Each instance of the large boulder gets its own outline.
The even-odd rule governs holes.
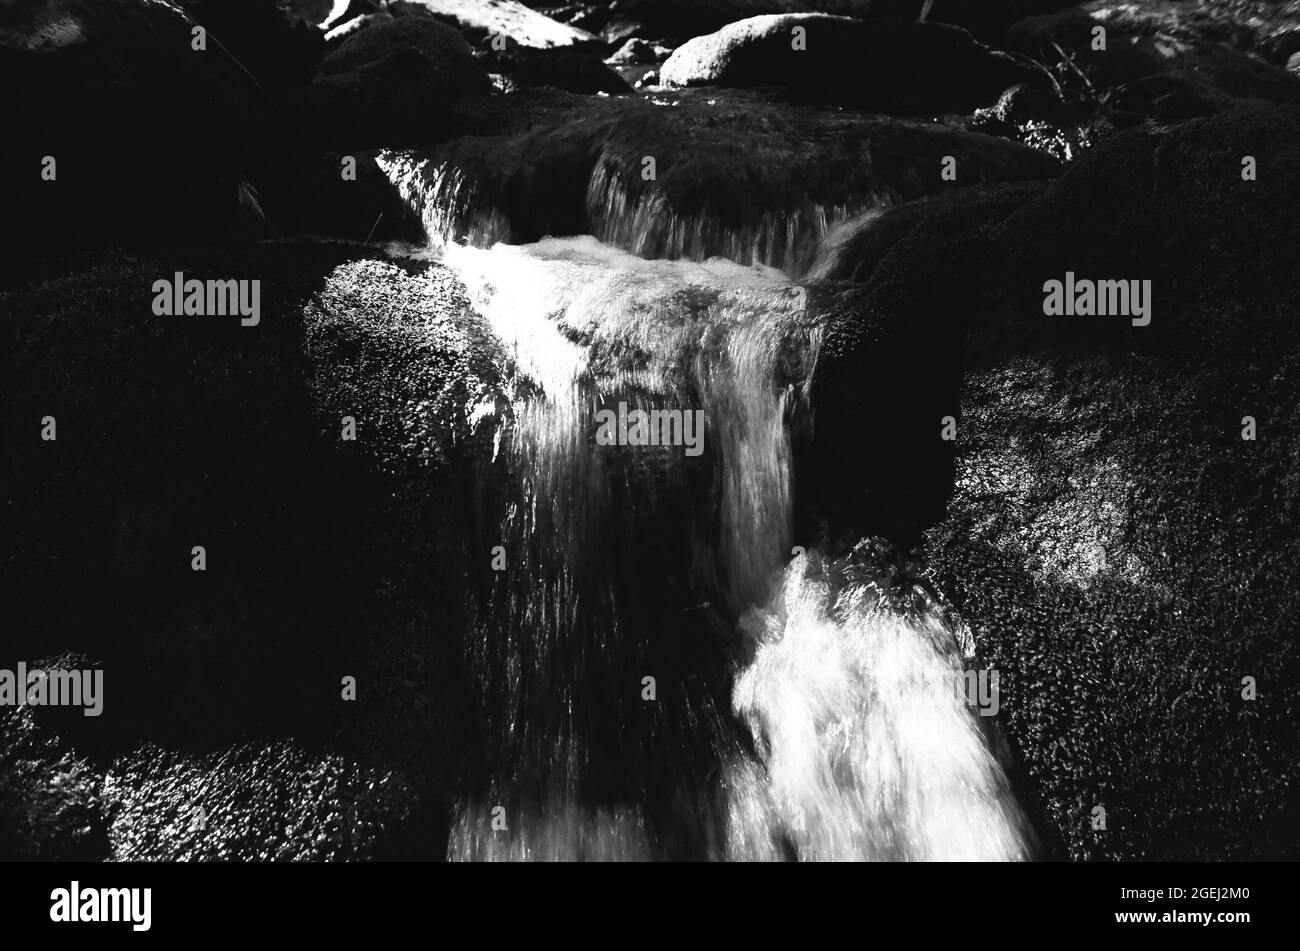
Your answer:
[[[278,5],[288,13],[312,25],[317,26],[324,24],[331,16],[336,5],[335,0],[278,0]]]
[[[75,859],[441,858],[453,787],[466,759],[476,708],[462,701],[467,537],[482,528],[456,493],[497,482],[464,474],[493,448],[470,413],[494,391],[497,356],[449,270],[428,262],[398,264],[357,245],[275,242],[230,249],[173,248],[163,252],[54,253],[35,249],[6,265],[1,301],[7,345],[0,348],[1,586],[5,598],[7,655],[33,661],[69,647],[92,653],[104,670],[106,698],[100,718],[72,717],[75,732],[42,710],[0,712],[0,854],[8,858]],[[261,280],[259,324],[245,328],[237,318],[154,315],[152,282],[180,271],[187,277]],[[57,442],[43,442],[31,424],[35,410],[58,418]],[[356,703],[339,701],[344,675],[363,685]],[[191,571],[191,545],[207,547],[206,571]],[[355,423],[356,440],[342,438],[347,416]],[[194,828],[200,806],[207,829]]]
[[[982,657],[1001,672],[1005,724],[1024,765],[1017,787],[1052,854],[1081,859],[1288,857],[1296,818],[1284,791],[1296,783],[1297,742],[1285,711],[1296,703],[1300,661],[1291,632],[1299,616],[1300,445],[1300,333],[1294,320],[1300,232],[1289,197],[1300,184],[1300,110],[1251,105],[1173,127],[1147,127],[1122,133],[1078,159],[1063,176],[1015,208],[996,200],[968,204],[959,214],[916,210],[887,248],[860,240],[861,268],[842,257],[835,273],[864,280],[841,329],[830,327],[811,395],[819,428],[828,412],[865,419],[862,449],[847,442],[833,461],[855,473],[861,530],[896,529],[897,511],[869,504],[883,456],[917,477],[916,489],[897,488],[896,498],[914,506],[938,477],[910,469],[917,449],[957,475],[947,514],[926,536],[921,549],[937,583],[975,632]],[[1150,280],[1150,323],[1135,327],[1132,316],[1046,316],[1044,284],[1071,272],[1086,279]],[[921,402],[930,416],[944,409],[934,390],[951,395],[955,378],[961,385],[954,460],[939,451],[940,421],[928,417],[898,438],[890,416]],[[1272,684],[1268,707],[1241,699],[1246,675]],[[882,343],[912,357],[905,369],[883,367]],[[1106,808],[1110,830],[1098,833],[1088,822],[1095,806]],[[1243,155],[1258,162],[1258,179],[1243,179]]]
[[[288,14],[273,0],[178,0],[178,4],[197,23],[205,27],[221,46],[253,75],[264,88],[272,90],[290,84],[310,81],[317,71],[325,51],[324,36],[314,23]]]
[[[626,81],[596,54],[571,47],[555,47],[540,49],[529,47],[515,46],[505,51],[489,51],[482,53],[480,61],[489,72],[506,76],[518,86],[547,87],[584,94],[606,93],[616,95],[626,94],[632,91]]]
[[[1203,5],[1163,2],[1142,5],[1095,0],[1084,5],[1019,21],[1008,30],[1007,48],[1032,57],[1051,69],[1071,99],[1091,103],[1118,127],[1134,126],[1148,119],[1177,121],[1227,110],[1240,101],[1254,99],[1280,103],[1300,102],[1300,81],[1286,72],[1283,58],[1271,62],[1265,50],[1269,30],[1281,30],[1276,13],[1248,6]]]
[[[515,0],[391,0],[387,7],[396,15],[426,14],[457,26],[475,46],[484,46],[494,37],[501,37],[523,46],[537,48],[560,47],[599,43],[598,38],[589,32],[559,23]]]
[[[955,186],[941,176],[944,156],[955,158],[961,184],[1051,177],[1058,163],[1041,153],[995,138],[927,124],[771,104],[744,94],[686,93],[672,109],[642,101],[564,99],[556,95],[532,97],[517,107],[523,114],[495,133],[467,136],[432,151],[392,153],[379,159],[435,239],[469,239],[476,244],[532,242],[546,235],[589,234],[643,256],[704,258],[718,254],[745,263],[762,262],[798,275],[804,271],[828,222],[882,204],[932,194]]]
[[[457,30],[431,18],[406,17],[378,21],[350,36],[324,59],[323,72],[328,76],[352,71],[399,51],[412,50],[419,52],[442,72],[449,87],[453,87],[463,72],[466,88],[472,88],[474,84],[471,78],[478,73],[469,47]]]
[[[833,226],[821,242],[809,273],[810,280],[846,280],[864,283],[897,243],[919,227],[941,230],[971,217],[984,221],[996,221],[1040,195],[1047,185],[1045,180],[974,186],[953,190],[931,197],[875,208]]]
[[[0,9],[0,83],[23,94],[6,96],[0,117],[7,147],[0,151],[0,178],[6,212],[5,243],[70,246],[105,243],[157,243],[239,236],[251,222],[240,209],[251,208],[251,192],[240,186],[267,134],[270,105],[246,71],[215,43],[201,54],[191,48],[195,24],[172,6],[138,0],[48,0]]]
[[[28,706],[0,711],[0,861],[93,861],[107,859],[109,852],[102,798],[102,776],[92,761],[52,730],[39,722],[35,711],[48,709]],[[51,665],[43,660],[30,665],[36,669],[48,669]]]
[[[661,68],[660,79],[667,86],[775,87],[800,100],[837,103],[899,114],[961,112],[993,102],[1009,86],[1039,78],[1034,72],[1002,54],[985,48],[960,29],[934,24],[884,21],[871,22],[820,14],[758,16],[731,24],[716,33],[690,40],[674,52]]]
[[[150,744],[116,758],[104,780],[104,808],[112,817],[108,837],[113,861],[349,861],[430,858],[417,852],[427,834],[421,828],[429,819],[410,780],[393,772],[363,765],[337,755],[314,755],[289,742],[247,744],[202,754],[177,753]]]
[[[445,125],[456,98],[488,90],[490,83],[458,30],[430,18],[403,17],[370,25],[353,34],[324,60],[323,76],[309,87],[289,90],[283,98],[283,110],[300,131],[299,138],[332,148],[345,149],[435,142],[446,137]]]

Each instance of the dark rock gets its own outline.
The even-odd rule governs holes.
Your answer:
[[[115,861],[335,861],[409,858],[411,843],[424,837],[417,824],[428,821],[410,781],[397,773],[371,768],[334,756],[311,755],[292,744],[282,742],[264,746],[246,745],[201,755],[180,754],[149,745],[117,759],[105,780],[104,797],[113,821],[108,835]]]
[[[398,51],[415,50],[446,72],[449,85],[456,70],[467,70],[472,76],[476,71],[471,49],[455,29],[430,18],[406,17],[374,23],[351,36],[325,59],[323,71],[326,76],[349,72]],[[472,88],[472,80],[466,88]]]
[[[101,861],[109,857],[106,817],[101,795],[102,775],[91,761],[71,747],[60,735],[37,722],[33,707],[0,709],[0,861]]]
[[[960,421],[961,342],[964,313],[971,307],[972,273],[979,273],[978,253],[997,223],[1043,192],[1044,182],[1027,182],[957,189],[933,198],[877,209],[832,230],[823,243],[810,276],[813,302],[829,294],[829,306],[818,306],[826,329],[810,392],[815,437],[796,447],[798,506],[813,523],[829,522],[850,535],[879,535],[906,549],[945,514],[954,475],[954,442],[941,438],[945,416]],[[913,272],[909,256],[937,245],[944,265]],[[863,282],[866,287],[837,289],[835,280]],[[947,239],[956,232],[963,236],[960,242]]]
[[[541,49],[520,46],[506,52],[491,52],[484,55],[481,61],[488,71],[507,75],[519,86],[546,86],[571,92],[591,94],[602,92],[618,95],[630,93],[632,88],[595,54],[567,47],[556,47]]]
[[[492,457],[491,433],[476,437],[467,409],[493,390],[496,355],[456,281],[438,264],[396,264],[367,249],[330,243],[275,242],[231,249],[168,249],[175,255],[105,252],[81,255],[28,250],[0,297],[8,338],[0,353],[0,425],[7,497],[26,501],[4,514],[5,603],[9,657],[44,658],[73,631],[105,661],[104,722],[115,734],[104,764],[29,717],[11,731],[10,711],[0,712],[0,855],[28,858],[443,858],[450,778],[462,766],[470,733],[462,678],[465,545],[474,504],[450,504],[467,461]],[[154,315],[148,307],[151,281],[179,270],[196,277],[250,277],[262,281],[261,323],[255,328]],[[61,438],[75,432],[75,452],[52,456],[47,443],[18,438],[34,406],[58,414]],[[339,713],[339,671],[388,686]],[[210,540],[208,572],[196,575],[187,561],[195,534]],[[340,442],[341,416],[355,416],[360,438]],[[296,738],[297,743],[239,745],[249,735]],[[195,804],[205,807],[205,835],[189,830]],[[128,367],[138,386],[121,386]]]
[[[458,31],[433,19],[408,16],[370,26],[352,35],[325,60],[324,75],[309,87],[288,92],[284,100],[284,113],[295,122],[299,137],[333,149],[436,142],[446,137],[445,122],[456,98],[489,89],[488,79]]]
[[[331,16],[336,5],[334,0],[277,0],[277,4],[288,13],[310,24],[318,26],[326,22]]]
[[[0,111],[7,144],[0,152],[0,171],[6,215],[5,242],[40,245],[157,244],[235,236],[239,230],[240,180],[265,147],[271,107],[247,72],[214,43],[201,56],[191,49],[193,23],[176,9],[158,3],[69,1],[32,3],[0,13],[0,82],[23,95],[8,96]],[[56,159],[56,180],[41,179],[44,156]]]
[[[1050,154],[1067,163],[1116,131],[1108,111],[1095,102],[1061,95],[1058,90],[1019,84],[1008,89],[992,107],[975,110],[964,124],[969,130],[1009,138]]]
[[[1221,112],[1243,99],[1261,99],[1279,103],[1300,101],[1300,84],[1283,69],[1250,51],[1264,42],[1257,37],[1268,21],[1233,10],[1166,2],[1141,5],[1094,1],[1080,7],[1021,21],[1009,29],[1009,46],[1050,66],[1069,97],[1094,103],[1099,111],[1121,128],[1148,120],[1174,121]],[[1105,49],[1094,49],[1094,29],[1104,28]]]
[[[323,236],[357,242],[418,241],[423,238],[420,223],[409,211],[391,184],[375,163],[374,152],[368,151],[322,153],[309,149],[285,149],[283,168],[273,177],[268,178],[266,213],[280,234]],[[343,179],[343,168],[346,159],[355,161],[356,179]]]
[[[734,23],[716,33],[694,39],[677,49],[661,68],[662,83],[671,86],[777,87],[798,100],[830,102],[895,113],[963,112],[993,102],[1009,85],[1041,79],[1035,72],[979,44],[961,29],[933,24],[869,22],[817,14],[757,17]],[[793,47],[795,29],[803,29],[805,48]]]
[[[1101,24],[1080,7],[1071,7],[1055,13],[1030,17],[1012,24],[1007,31],[1006,48],[1012,51],[1026,54],[1045,61],[1058,59],[1057,46],[1067,49],[1086,47],[1091,43],[1093,29]]]
[[[965,183],[1040,178],[1054,174],[1058,165],[1047,156],[1005,141],[932,125],[772,104],[742,93],[681,93],[672,109],[642,101],[533,98],[518,106],[521,114],[494,135],[485,130],[436,150],[381,156],[380,162],[421,216],[431,237],[472,239],[475,243],[535,241],[545,235],[594,234],[609,243],[647,257],[726,257],[745,263],[759,261],[801,274],[829,218],[849,215],[876,205],[941,192],[940,165],[945,154],[956,157]],[[647,157],[654,159],[654,178],[648,177]]]
[[[865,282],[871,277],[877,266],[904,237],[923,226],[934,232],[942,232],[970,217],[992,222],[1006,217],[1014,210],[1038,197],[1046,187],[1047,182],[1032,181],[963,187],[931,197],[877,208],[833,226],[820,244],[808,276],[810,280],[842,280]]]
[[[1274,62],[1287,63],[1300,49],[1300,28],[1282,29],[1260,41],[1259,52]]]
[[[1241,677],[1266,666],[1277,685],[1298,683],[1300,659],[1289,633],[1300,617],[1299,532],[1300,331],[1294,319],[1300,234],[1291,199],[1300,183],[1300,110],[1255,105],[1166,128],[1131,129],[1083,156],[1036,201],[982,226],[985,252],[964,273],[964,391],[957,443],[958,482],[947,519],[928,538],[924,554],[941,588],[974,629],[983,656],[1001,673],[1011,738],[1028,766],[1019,788],[1066,858],[1111,860],[1294,857],[1295,821],[1282,791],[1296,782],[1296,735],[1282,712],[1295,689],[1272,711],[1241,700]],[[1136,328],[1124,317],[1045,317],[1042,284],[1070,270],[1090,278],[1150,279],[1153,287],[1151,325]],[[915,232],[901,240],[868,281],[900,304],[953,274],[950,251],[976,235]],[[1102,839],[1080,822],[1078,802],[1096,802],[1127,818]],[[1241,156],[1251,154],[1270,175],[1243,182]],[[1243,416],[1258,419],[1258,440],[1242,440]],[[1070,763],[1090,764],[1082,781]],[[1153,730],[1169,742],[1146,743]]]
[[[179,4],[194,21],[205,27],[227,52],[250,72],[265,89],[272,90],[291,84],[310,81],[317,71],[325,52],[323,33],[312,23],[286,15],[274,0],[178,0]]]
[[[1279,311],[1284,293],[1275,282],[1254,292],[1245,289],[1288,255],[1299,238],[1281,196],[1300,169],[1300,124],[1294,111],[1236,109],[1217,121],[1204,120],[1166,132],[1128,133],[1080,157],[1065,176],[1032,202],[1032,186],[1007,187],[891,209],[849,226],[823,249],[817,274],[865,280],[866,294],[853,305],[863,312],[866,339],[889,333],[906,345],[911,325],[926,326],[929,343],[942,353],[954,336],[966,335],[966,361],[995,352],[1003,359],[1045,348],[1112,346],[1160,351],[1189,348],[1211,358],[1227,328],[1216,312]],[[1150,327],[1137,328],[1124,318],[1050,319],[1043,317],[1043,281],[1068,271],[1101,277],[1141,277],[1153,280],[1157,311]],[[831,377],[818,371],[814,402],[819,412],[850,413]],[[1278,176],[1265,189],[1240,180],[1241,155],[1251,154]],[[938,424],[917,430],[910,448],[936,459],[945,447],[930,443]],[[895,531],[898,514],[887,505],[861,509],[860,518],[881,518]],[[1224,252],[1190,247],[1211,235]],[[885,318],[907,325],[897,330],[879,324]],[[1271,199],[1281,204],[1270,212],[1263,208]],[[811,471],[834,471],[830,464]],[[1218,228],[1211,219],[1227,217]]]

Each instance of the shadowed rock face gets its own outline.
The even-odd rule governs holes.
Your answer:
[[[466,472],[492,449],[474,436],[467,411],[493,386],[493,351],[450,273],[435,265],[398,265],[356,248],[312,244],[236,251],[185,251],[166,258],[108,253],[41,258],[0,294],[12,344],[0,358],[5,497],[33,500],[22,512],[3,507],[4,580],[12,656],[32,661],[74,643],[90,650],[105,673],[104,714],[52,733],[42,710],[29,724],[7,708],[0,719],[1,854],[7,857],[268,858],[427,857],[442,853],[435,817],[468,741],[459,665],[463,584],[447,583],[446,569],[462,564],[474,514],[456,495],[478,482]],[[262,321],[256,328],[223,325],[223,318],[157,318],[148,309],[150,281],[177,268],[202,277],[235,275],[263,280]],[[44,454],[20,433],[36,406],[57,417],[66,454]],[[339,690],[344,671],[361,683],[386,684],[344,712]],[[194,835],[187,820],[196,797],[207,803],[209,835]],[[208,572],[188,570],[195,534],[207,538]],[[357,441],[339,439],[344,415],[357,420]],[[245,745],[245,739],[286,736],[295,743]],[[57,776],[66,777],[57,796],[41,791]],[[441,639],[421,620],[437,617]],[[130,366],[140,385],[123,388]]]
[[[480,60],[490,72],[503,74],[518,86],[547,86],[576,93],[606,93],[617,95],[631,93],[631,88],[620,75],[607,65],[594,53],[563,47],[540,49],[525,47],[517,47],[506,52],[486,51]]]
[[[962,30],[935,24],[859,20],[816,13],[756,17],[728,25],[715,34],[694,38],[674,52],[661,69],[661,80],[667,86],[773,87],[787,91],[793,98],[877,109],[895,114],[960,112],[991,103],[1009,86],[1036,79],[1036,73],[1011,59],[981,46]]]
[[[264,88],[270,90],[295,83],[310,81],[319,67],[325,50],[323,35],[312,22],[288,14],[273,0],[179,0],[178,5],[196,22],[202,25],[220,42],[227,52],[246,68]]]
[[[993,223],[1040,196],[1048,184],[1044,181],[1031,181],[960,188],[928,198],[877,208],[833,226],[818,247],[817,256],[809,271],[809,279],[867,282],[876,267],[902,239],[916,228],[924,225],[938,231],[947,227],[962,228],[968,218]]]
[[[1294,627],[1297,614],[1297,375],[1294,306],[1300,283],[1287,263],[1300,253],[1300,230],[1286,198],[1300,183],[1300,115],[1293,109],[1250,107],[1170,128],[1129,131],[1081,158],[1065,175],[1016,208],[992,195],[968,201],[914,203],[859,222],[863,233],[828,252],[828,271],[866,281],[841,338],[868,344],[834,352],[844,366],[889,364],[874,354],[881,339],[912,357],[883,382],[851,382],[847,369],[813,377],[817,415],[868,394],[905,390],[911,377],[935,367],[940,381],[962,363],[955,489],[946,517],[928,535],[922,549],[943,589],[972,626],[985,656],[1003,672],[1012,741],[1027,765],[1021,786],[1052,849],[1075,858],[1178,858],[1281,853],[1259,830],[1295,827],[1284,790],[1294,776],[1295,737],[1282,726],[1300,668],[1294,641],[1276,633]],[[1069,269],[1082,276],[1151,279],[1154,312],[1149,327],[1133,327],[1125,317],[1046,317],[1042,284]],[[1275,676],[1277,708],[1250,708],[1240,700],[1241,677]],[[920,428],[901,456],[943,456]],[[1241,156],[1249,154],[1270,171],[1270,180],[1242,181]],[[1086,820],[1095,804],[1107,808],[1114,832],[1092,834]],[[1245,416],[1256,416],[1261,435],[1254,442],[1241,439]],[[1212,818],[1196,819],[1173,804],[1193,800]],[[894,237],[884,254],[869,233],[879,227]],[[856,463],[867,468],[875,461],[864,449]],[[909,328],[927,327],[924,342]]]
[[[351,35],[324,60],[323,76],[310,86],[287,91],[280,104],[287,119],[298,130],[300,138],[336,148],[359,148],[435,141],[443,137],[453,102],[460,96],[487,91],[490,83],[460,33],[453,27],[425,17],[407,16],[370,25]]]
[[[1300,101],[1300,82],[1284,70],[1285,58],[1273,51],[1285,48],[1290,21],[1266,5],[1252,4],[1158,2],[1141,4],[1097,0],[1052,14],[1030,17],[1013,25],[1007,32],[1006,48],[1031,56],[1051,67],[1071,97],[1098,101],[1111,121],[1123,128],[1151,119],[1174,121],[1215,114],[1248,99],[1290,104]]]
[[[432,238],[465,238],[484,246],[494,241],[528,242],[546,235],[593,233],[603,240],[647,257],[703,257],[720,254],[744,263],[761,262],[802,274],[827,223],[865,208],[939,191],[942,157],[954,155],[967,182],[1039,178],[1054,174],[1057,165],[1045,155],[992,138],[931,125],[825,111],[798,110],[745,95],[707,96],[699,91],[662,97],[660,103],[562,100],[547,116],[527,112],[509,134],[465,138],[428,153],[396,153],[380,161],[409,202],[420,212]]]
[[[455,28],[430,18],[406,17],[377,23],[349,37],[324,60],[323,72],[327,75],[345,73],[382,59],[389,54],[406,49],[417,50],[445,73],[448,86],[453,86],[458,71],[477,72],[469,46]]]
[[[5,242],[88,246],[111,239],[121,243],[164,243],[174,240],[232,237],[242,230],[239,179],[248,169],[266,126],[267,104],[250,75],[214,43],[201,55],[191,49],[193,23],[173,7],[159,3],[48,0],[0,10],[0,81],[13,93],[0,108],[0,122],[7,144],[0,156],[0,186],[6,211]],[[55,158],[55,182],[41,179],[45,156]]]

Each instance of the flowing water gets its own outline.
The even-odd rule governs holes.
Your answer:
[[[481,580],[468,656],[481,708],[483,748],[476,791],[460,804],[448,850],[452,859],[1017,859],[1029,857],[1028,833],[980,719],[959,691],[935,687],[958,682],[972,650],[932,596],[870,539],[833,556],[793,545],[792,434],[814,421],[805,396],[817,363],[821,331],[803,290],[776,269],[724,261],[647,260],[581,236],[486,249],[449,244],[436,253],[466,284],[473,303],[505,345],[509,407],[494,416],[496,465],[508,475],[481,503],[490,516],[481,543],[495,553]],[[634,439],[635,422],[600,433],[611,412],[631,421],[637,411],[700,415],[701,432],[664,429],[665,440]]]

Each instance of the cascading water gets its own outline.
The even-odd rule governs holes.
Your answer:
[[[792,533],[791,417],[808,411],[801,396],[817,361],[819,331],[800,290],[774,269],[728,262],[646,261],[586,237],[486,250],[449,245],[442,253],[505,345],[513,406],[499,421],[496,463],[509,474],[480,541],[503,559],[484,573],[468,652],[482,704],[483,736],[479,791],[461,806],[448,849],[454,859],[713,858],[760,859],[1011,859],[1028,857],[1027,834],[1003,774],[971,709],[957,692],[932,689],[962,675],[962,650],[934,601],[911,587],[890,584],[869,543],[836,560],[809,551],[786,564]],[[602,410],[704,412],[699,454],[684,445],[603,444],[597,437]]]

